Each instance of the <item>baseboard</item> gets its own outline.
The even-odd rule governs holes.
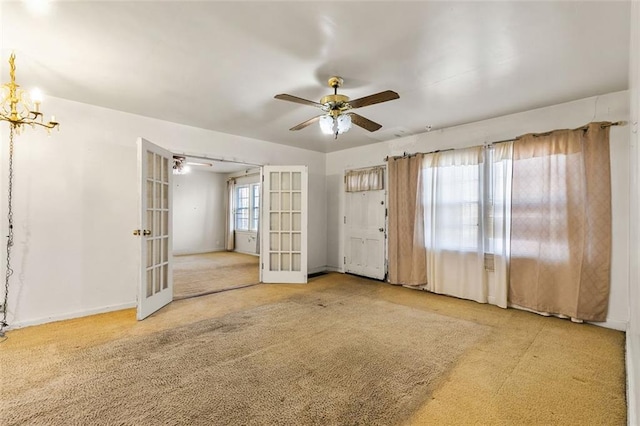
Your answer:
[[[620,331],[626,331],[627,327],[627,321],[611,320],[609,319],[603,322],[599,322],[585,321],[585,322],[590,324]]]
[[[213,252],[219,252],[224,251],[226,250],[222,247],[218,247],[214,248],[205,249],[193,250],[174,250],[172,254],[176,256],[201,254]]]
[[[327,266],[322,266],[318,267],[308,268],[307,274],[309,275],[314,274],[331,271],[330,270]]]
[[[634,360],[640,360],[640,341],[634,344],[634,338],[640,340],[639,336],[627,331],[626,338],[626,355],[627,389],[627,405],[628,409],[627,424],[630,426],[637,426],[640,421],[638,410],[640,406],[640,401],[637,399],[640,398],[640,390],[638,387],[639,383],[636,374],[640,375],[640,371],[636,373],[637,365],[634,365]]]
[[[328,272],[334,272],[341,273],[345,273],[344,269],[340,267],[326,266],[325,269]]]
[[[25,321],[21,321],[10,324],[7,330],[15,329],[44,324],[52,322],[67,320],[87,316],[99,314],[121,310],[134,308],[138,306],[136,302],[127,303],[97,308],[49,316]]]
[[[239,253],[259,257],[260,255],[259,253],[251,252],[247,252],[238,250],[234,250],[235,253]]]

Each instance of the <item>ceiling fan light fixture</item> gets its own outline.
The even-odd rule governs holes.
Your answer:
[[[320,128],[323,134],[331,135],[334,134],[334,118],[330,115],[328,114],[321,117],[320,116],[319,122]]]
[[[345,133],[351,129],[351,116],[348,114],[342,114],[338,116],[336,120],[337,124],[337,134],[341,134]]]

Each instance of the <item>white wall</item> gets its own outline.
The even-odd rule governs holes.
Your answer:
[[[174,255],[201,253],[224,250],[225,218],[226,174],[193,170],[187,174],[173,176],[173,251]]]
[[[630,265],[629,298],[630,317],[629,326],[627,332],[627,346],[628,408],[629,412],[628,421],[629,425],[640,425],[640,222],[640,151],[639,146],[640,96],[640,3],[636,1],[631,5],[630,81],[630,126],[629,130],[632,148],[630,157],[631,171],[630,199],[631,203],[630,254]]]
[[[60,131],[47,138],[45,131],[27,129],[17,142],[15,194],[15,242],[13,264],[15,270],[9,294],[9,323],[13,326],[32,324],[131,306],[135,304],[138,275],[138,252],[139,238],[131,234],[138,226],[138,204],[136,139],[141,136],[176,153],[187,153],[257,164],[278,164],[307,165],[309,169],[309,187],[313,196],[309,197],[309,272],[326,268],[325,154],[186,126],[61,99],[47,98],[43,104],[44,113],[55,115],[61,123]],[[2,199],[7,190],[6,165],[8,145],[6,129],[2,127]],[[1,234],[6,236],[6,200],[0,213]]]
[[[405,152],[425,152],[441,149],[474,146],[494,141],[508,139],[525,133],[546,131],[561,128],[574,128],[591,121],[618,120],[629,120],[629,103],[628,92],[623,91],[483,121],[430,132],[365,146],[327,154],[327,222],[328,236],[327,255],[328,265],[331,269],[342,270],[342,261],[344,254],[344,228],[342,220],[344,213],[344,199],[342,176],[347,169],[383,164],[386,156],[401,155]],[[626,328],[628,316],[628,293],[629,259],[628,254],[629,232],[629,170],[628,166],[629,150],[629,126],[611,127],[612,201],[613,227],[612,282],[608,319],[604,325],[622,330]]]

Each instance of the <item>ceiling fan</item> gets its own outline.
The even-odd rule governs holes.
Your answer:
[[[321,131],[326,134],[333,134],[337,140],[337,135],[347,132],[351,127],[352,123],[371,132],[377,131],[383,126],[349,110],[398,99],[399,95],[395,92],[390,90],[385,91],[350,101],[348,96],[337,93],[337,89],[343,85],[343,78],[334,76],[328,80],[328,85],[334,89],[334,94],[325,96],[320,99],[320,103],[287,94],[278,94],[274,98],[282,100],[313,106],[322,110],[324,114],[314,117],[291,128],[290,130],[294,131],[302,129],[316,122],[319,122]]]
[[[185,156],[173,155],[173,174],[184,174],[190,172],[190,165],[201,166],[206,166],[210,167],[213,165],[210,163],[188,161]]]

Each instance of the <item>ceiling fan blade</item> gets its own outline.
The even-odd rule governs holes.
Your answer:
[[[274,96],[275,99],[283,100],[301,104],[313,106],[318,108],[322,108],[323,106],[322,104],[309,100],[297,97],[292,95],[286,94],[279,94]]]
[[[358,108],[367,106],[396,99],[400,98],[399,97],[398,93],[390,90],[386,91],[364,97],[353,100],[348,102],[352,109]]]
[[[352,123],[357,125],[371,132],[379,130],[383,126],[366,118],[356,113],[351,112],[347,114],[350,114]]]
[[[304,128],[318,121],[322,116],[323,115],[320,115],[312,118],[293,127],[289,130],[294,131],[299,130]]]

